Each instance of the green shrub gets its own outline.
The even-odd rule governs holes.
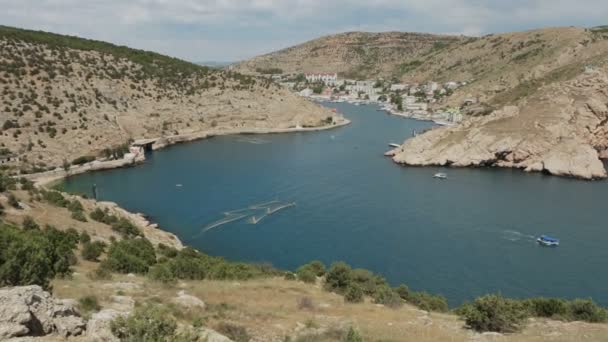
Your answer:
[[[84,244],[91,241],[90,235],[85,231],[82,231],[80,234],[79,238],[79,242],[83,244]]]
[[[355,329],[352,327],[351,326],[343,339],[344,342],[363,342],[363,338],[359,332]]]
[[[50,280],[56,276],[64,276],[71,273],[70,266],[74,264],[76,260],[73,251],[77,244],[69,233],[59,231],[53,228],[48,228],[44,230],[27,230],[5,225],[0,227],[0,287],[4,286],[39,285],[47,289]]]
[[[86,260],[91,261],[98,261],[98,259],[104,251],[106,246],[104,242],[98,241],[94,241],[96,242],[88,242],[83,245],[83,248],[81,252],[81,256]]]
[[[72,212],[82,212],[84,209],[81,203],[81,202],[76,199],[75,199],[71,201],[66,201],[67,207],[68,210]]]
[[[216,327],[216,331],[224,335],[232,340],[236,342],[248,342],[251,338],[248,333],[245,327],[241,326],[231,323],[222,322]]]
[[[568,303],[569,319],[574,320],[583,321],[595,323],[600,322],[605,322],[608,318],[606,310],[596,305],[592,300],[588,299],[576,299]]]
[[[558,318],[565,318],[568,314],[568,302],[562,299],[552,298],[544,298],[534,298],[523,301],[524,306],[527,307],[531,315],[537,317],[545,317],[549,318],[553,317]]]
[[[306,283],[315,283],[317,278],[316,275],[313,270],[304,266],[298,269],[296,273],[298,280],[302,281]]]
[[[128,220],[124,218],[119,218],[118,221],[112,224],[112,229],[120,234],[124,238],[130,238],[138,236],[143,236],[140,230]]]
[[[482,332],[489,331],[503,333],[510,333],[519,331],[522,327],[527,317],[527,311],[524,305],[520,302],[497,295],[487,295],[478,298],[471,304],[464,307],[460,312],[469,327],[477,331]]]
[[[33,220],[33,218],[29,216],[25,216],[22,223],[23,229],[28,230],[39,230],[40,228],[38,224]]]
[[[8,196],[8,203],[11,207],[15,208],[20,209],[21,207],[18,200],[14,194],[13,193],[9,193]]]
[[[150,266],[154,265],[156,261],[155,251],[153,246],[146,238],[138,238],[134,239],[127,239],[113,243],[109,249],[106,260],[103,261],[103,266],[115,272],[122,273],[136,273],[143,274],[147,273]]]
[[[95,160],[96,158],[93,156],[82,156],[73,160],[71,164],[74,165],[81,165]]]
[[[169,315],[167,310],[158,306],[146,305],[136,309],[134,313],[127,317],[119,317],[110,323],[112,333],[122,341],[170,341],[176,336],[177,324],[175,320]]]
[[[315,275],[320,277],[324,275],[325,275],[326,271],[325,265],[320,261],[319,260],[315,260],[303,266],[300,268],[305,268],[309,269],[314,272]]]
[[[373,296],[374,300],[374,303],[378,304],[382,304],[388,307],[393,308],[397,308],[403,306],[403,301],[397,292],[391,288],[387,286],[380,286],[376,291]]]
[[[170,266],[166,263],[160,263],[162,264],[157,264],[150,269],[148,273],[148,277],[153,280],[160,282],[164,284],[171,284],[175,283],[177,279],[171,270]]]
[[[101,307],[98,302],[97,297],[93,295],[88,295],[90,296],[85,296],[80,298],[78,301],[79,306],[78,304],[80,310],[86,313],[100,311]]]
[[[109,269],[107,265],[101,264],[101,265],[92,271],[88,272],[87,275],[88,278],[94,280],[108,280],[112,279],[112,273],[110,269]]]
[[[165,244],[161,243],[159,243],[157,247],[158,251],[159,254],[168,258],[173,258],[177,256],[178,252],[178,250],[172,247],[166,246]]]
[[[346,302],[353,303],[359,303],[363,302],[364,298],[364,293],[361,287],[357,284],[352,283],[348,286],[345,291],[344,295],[344,299]]]
[[[63,195],[59,192],[50,190],[52,191],[42,191],[42,196],[45,201],[53,205],[60,207],[67,207],[70,202],[65,199]]]
[[[328,291],[343,293],[352,282],[352,271],[351,267],[347,264],[343,262],[337,262],[332,264],[326,276],[325,287]]]
[[[351,274],[352,281],[360,285],[366,295],[373,296],[377,288],[383,286],[388,286],[383,278],[376,275],[370,271],[363,269],[354,269]]]
[[[444,296],[440,295],[433,295],[423,291],[421,292],[411,292],[406,300],[410,303],[414,305],[423,310],[430,311],[447,312],[449,308],[447,300]]]
[[[83,222],[87,222],[87,221],[86,217],[82,211],[75,211],[71,213],[71,218],[78,221]]]

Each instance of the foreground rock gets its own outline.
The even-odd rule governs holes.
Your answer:
[[[74,300],[59,300],[52,298],[51,294],[45,291],[40,286],[25,286],[10,288],[0,289],[0,340],[16,337],[31,336],[42,336],[50,334],[58,334],[65,337],[79,335],[84,331],[85,323],[75,308]]]
[[[521,102],[516,106],[505,107],[487,116],[469,119],[459,126],[455,127],[435,129],[405,142],[401,147],[387,153],[397,163],[422,166],[434,165],[464,167],[469,166],[490,166],[519,168],[528,171],[544,172],[555,175],[591,179],[605,178],[607,175],[600,157],[605,156],[608,145],[608,76],[605,70],[596,70],[581,75],[572,81],[550,85],[537,94]]]

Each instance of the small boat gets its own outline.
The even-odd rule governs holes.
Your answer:
[[[443,179],[447,179],[447,174],[443,173],[437,173],[433,175],[433,178]]]
[[[395,148],[399,148],[401,145],[394,143],[389,143],[388,145],[391,147]]]
[[[538,243],[543,246],[555,247],[559,246],[559,239],[553,238],[546,235],[541,235],[537,240]]]

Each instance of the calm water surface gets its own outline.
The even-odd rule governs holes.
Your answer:
[[[608,293],[604,290],[608,279],[608,229],[604,217],[608,209],[608,183],[571,180],[509,170],[421,168],[399,167],[383,156],[389,142],[402,142],[415,129],[430,127],[429,123],[388,116],[373,106],[355,106],[348,104],[331,104],[353,121],[351,125],[330,131],[272,135],[224,136],[169,148],[152,153],[144,165],[133,168],[86,174],[71,178],[62,185],[66,191],[90,193],[92,184],[96,182],[100,199],[111,200],[132,211],[146,213],[163,227],[177,234],[183,242],[213,255],[220,255],[235,260],[269,262],[280,268],[292,269],[315,258],[328,263],[339,260],[383,274],[394,286],[404,282],[414,289],[444,294],[453,306],[480,294],[499,291],[508,296],[522,297],[531,296],[590,297],[608,306]],[[296,207],[284,209],[266,217],[256,225],[237,221],[203,232],[204,226],[223,217],[223,212],[275,199],[297,203]],[[562,246],[554,249],[538,247],[533,237],[544,233],[555,235],[562,240]],[[431,178],[438,171],[449,173],[449,180],[443,181]]]

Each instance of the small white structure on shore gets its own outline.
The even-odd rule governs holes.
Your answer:
[[[299,95],[305,97],[309,97],[313,95],[313,90],[309,88],[307,88],[299,92]]]
[[[304,75],[306,76],[305,77],[308,82],[322,82],[328,85],[332,85],[336,83],[338,79],[338,77],[337,73],[308,73]]]

